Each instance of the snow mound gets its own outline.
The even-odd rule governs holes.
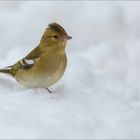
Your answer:
[[[139,27],[140,19],[140,2],[90,2],[85,1],[77,2],[49,1],[11,2],[3,2],[0,2],[0,39],[1,43],[0,52],[0,67],[4,67],[12,64],[21,58],[38,45],[40,38],[48,24],[54,21],[60,23],[73,38],[67,45],[68,65],[65,74],[61,80],[50,89],[54,92],[50,95],[44,89],[26,89],[23,87],[12,78],[0,73],[0,138],[60,138],[133,138],[140,138],[140,86],[140,40]]]

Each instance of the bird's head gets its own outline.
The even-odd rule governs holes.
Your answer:
[[[49,48],[53,47],[56,47],[65,48],[67,41],[71,39],[73,37],[68,36],[68,35],[64,29],[63,27],[56,23],[51,23],[53,24],[49,24],[49,25],[42,37],[41,42],[41,43],[43,46],[44,47],[51,47]]]

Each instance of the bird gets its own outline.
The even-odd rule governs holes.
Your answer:
[[[3,73],[8,74],[15,78],[17,82],[18,82],[22,85],[27,88],[41,88],[46,89],[49,93],[53,92],[48,88],[53,85],[59,81],[63,75],[66,69],[67,65],[67,57],[65,49],[66,49],[67,41],[71,39],[72,39],[72,37],[68,35],[62,26],[55,22],[50,24],[49,24],[44,33],[39,43],[36,48],[35,48],[27,55],[12,65],[4,68],[0,69],[0,73]]]

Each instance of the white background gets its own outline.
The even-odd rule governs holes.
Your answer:
[[[140,2],[133,2],[81,1],[51,1],[42,2],[32,1],[28,2],[24,1],[11,1],[7,2],[1,1],[0,4],[0,68],[13,64],[19,59],[23,57],[37,46],[44,31],[49,23],[56,22],[63,26],[67,32],[73,39],[69,41],[67,46],[68,66],[64,76],[55,86],[51,87],[53,94],[48,94],[44,89],[27,89],[23,87],[10,77],[0,74],[0,138],[140,138]]]

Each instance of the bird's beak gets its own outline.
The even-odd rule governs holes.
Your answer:
[[[70,36],[66,36],[66,40],[69,40],[73,38]]]

